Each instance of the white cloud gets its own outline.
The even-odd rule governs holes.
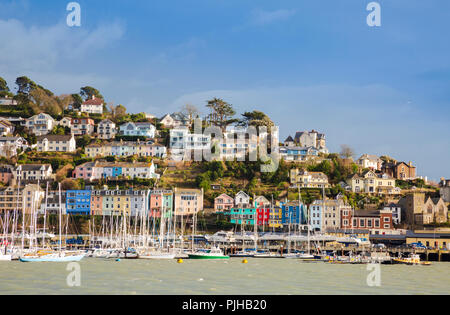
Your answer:
[[[251,19],[250,23],[253,25],[264,25],[279,21],[286,20],[295,15],[296,11],[294,10],[281,9],[272,11],[267,11],[259,9],[258,9],[251,11]]]
[[[125,31],[124,26],[117,22],[107,25],[102,25],[93,30],[89,30],[82,28],[71,28],[64,24],[58,24],[46,27],[33,26],[27,27],[20,21],[13,19],[8,20],[0,20],[0,31],[2,35],[2,43],[0,46],[0,68],[3,72],[18,73],[30,71],[48,70],[55,67],[63,61],[81,58],[93,51],[96,51],[104,48],[111,43],[121,38]]]

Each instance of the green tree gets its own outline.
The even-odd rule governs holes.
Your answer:
[[[236,122],[236,120],[232,118],[236,113],[231,104],[230,104],[219,98],[215,98],[208,101],[206,107],[210,109],[211,113],[208,116],[210,122],[214,125],[219,126],[223,131],[227,125],[231,123]]]
[[[80,89],[80,96],[85,100],[91,99],[93,95],[94,96],[97,98],[104,99],[103,97],[97,89],[93,87],[89,86],[85,86]]]

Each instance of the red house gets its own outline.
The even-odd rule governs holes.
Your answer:
[[[258,226],[262,226],[269,225],[270,209],[271,208],[257,208],[256,210],[257,220],[257,224]]]

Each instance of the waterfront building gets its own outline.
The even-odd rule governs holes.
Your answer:
[[[392,212],[389,210],[355,210],[352,215],[352,229],[366,229],[370,231],[370,234],[382,234],[380,235],[389,234],[394,229],[392,219]]]
[[[276,207],[278,206],[271,208],[269,214],[269,227],[273,229],[283,228],[282,218],[282,214],[283,212],[281,207]]]
[[[409,225],[421,225],[435,223],[444,223],[448,222],[448,209],[443,199],[441,198],[431,198],[423,193],[415,192],[402,197],[397,204],[401,207],[405,214],[405,222]]]
[[[245,225],[253,225],[255,224],[256,212],[256,208],[251,207],[245,208],[233,207],[229,212],[230,217],[230,221],[232,224]]]
[[[386,205],[385,205],[383,209],[384,210],[389,210],[392,212],[392,216],[393,224],[397,225],[401,223],[402,221],[402,210],[401,206],[395,203],[390,203]]]
[[[165,217],[171,217],[173,213],[173,190],[168,190],[156,189],[150,192],[150,211],[149,215],[152,217],[160,217],[164,207]]]
[[[67,214],[91,215],[91,190],[67,190],[66,193],[66,210]]]
[[[67,213],[66,210],[66,192],[64,191],[61,192],[61,196],[59,195],[59,191],[48,191],[48,195],[43,197],[42,199],[39,210],[39,214],[53,214],[58,215],[60,211],[60,209],[63,215]]]
[[[316,200],[311,204],[310,209],[310,223],[313,230],[321,232],[328,232],[328,231],[340,229],[342,226],[341,220],[342,216],[342,211],[346,211],[351,212],[352,208],[348,205],[340,198],[334,199]]]
[[[25,211],[26,214],[30,214],[38,210],[44,197],[45,193],[38,185],[34,184],[29,184],[21,189],[10,186],[4,189],[0,189],[0,213],[11,212],[15,210],[20,212]]]
[[[270,204],[269,207],[261,207],[257,206],[256,211],[256,215],[257,225],[265,227],[265,226],[269,226],[270,214]]]
[[[73,135],[46,135],[37,137],[37,152],[76,152],[76,143],[75,139]]]
[[[266,197],[262,196],[257,196],[259,197],[256,197],[254,202],[256,206],[256,207],[261,208],[269,208],[271,207],[271,203]]]
[[[195,189],[175,188],[174,192],[174,196],[175,200],[174,203],[174,210],[176,215],[192,215],[197,213],[203,210],[203,202],[204,194],[203,189]]]
[[[283,203],[281,207],[282,209],[282,225],[285,227],[290,225],[294,226],[303,225],[307,223],[307,208],[304,204],[297,201],[293,201],[291,202]]]

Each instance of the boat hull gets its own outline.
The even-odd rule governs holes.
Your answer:
[[[29,258],[25,257],[21,257],[18,259],[22,262],[76,262],[81,261],[84,257],[86,255],[75,255],[73,256],[57,257],[51,256],[53,257],[44,257],[46,256],[38,257],[31,257]]]
[[[0,261],[10,261],[12,260],[12,256],[10,255],[0,255]]]
[[[188,258],[190,259],[207,260],[211,260],[228,259],[231,257],[227,256],[213,255],[193,254],[188,254]]]

